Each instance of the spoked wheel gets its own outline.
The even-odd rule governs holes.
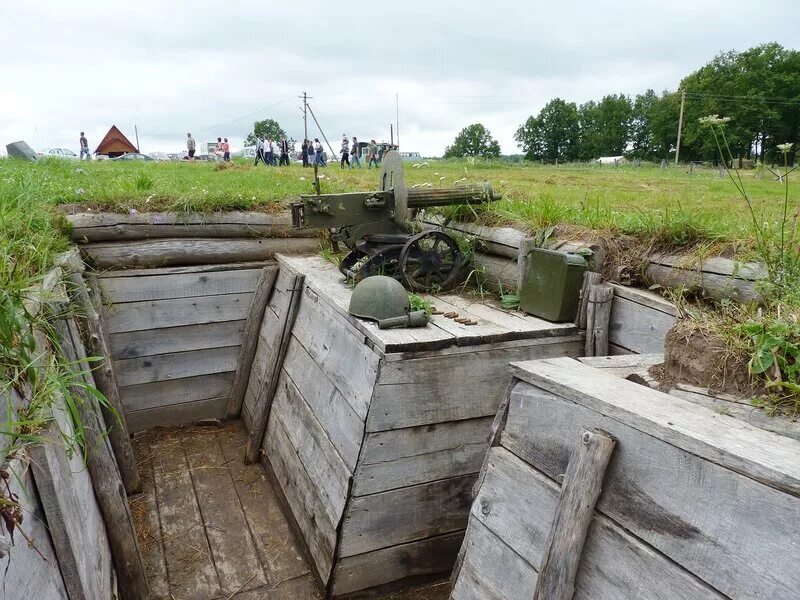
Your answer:
[[[399,273],[398,266],[401,246],[394,246],[382,250],[372,255],[356,250],[352,251],[344,257],[340,266],[340,272],[356,283],[367,277],[374,275],[384,275],[397,278]]]
[[[461,254],[455,239],[440,231],[428,231],[416,235],[410,238],[403,247],[399,259],[399,267],[405,281],[412,290],[427,292],[448,289],[457,282],[461,265]]]

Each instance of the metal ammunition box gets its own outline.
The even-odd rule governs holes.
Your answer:
[[[573,320],[576,314],[583,275],[588,265],[583,256],[536,248],[530,252],[520,287],[520,310],[538,317],[554,322],[564,322]]]

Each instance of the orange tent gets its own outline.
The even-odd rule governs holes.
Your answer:
[[[113,158],[131,152],[138,152],[137,148],[127,139],[115,125],[112,125],[108,132],[95,150],[95,154],[103,154]]]

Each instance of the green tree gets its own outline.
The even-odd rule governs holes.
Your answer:
[[[536,117],[531,116],[517,130],[514,137],[527,159],[543,159],[555,161],[565,161],[574,160],[577,155],[577,145],[579,134],[579,119],[576,105],[559,98],[555,98],[546,105]]]
[[[626,151],[630,139],[633,114],[633,108],[630,100],[626,95],[605,95],[599,102],[590,101],[581,106],[579,110],[580,122],[580,137],[579,158],[587,160],[597,158],[601,156],[614,156],[621,155]]]
[[[630,149],[634,156],[641,159],[654,160],[669,159],[670,155],[674,150],[677,139],[677,123],[679,116],[679,97],[674,93],[664,91],[659,97],[653,90],[649,89],[643,94],[637,95],[632,106]]]
[[[285,132],[276,120],[272,119],[266,119],[264,120],[254,122],[254,130],[245,138],[245,146],[253,146],[258,138],[262,139],[266,136],[272,140],[279,140],[287,135]]]
[[[500,145],[491,135],[490,131],[481,124],[477,123],[465,127],[456,137],[452,145],[448,146],[445,150],[444,157],[449,158],[469,156],[479,156],[487,158],[497,158],[500,154]]]

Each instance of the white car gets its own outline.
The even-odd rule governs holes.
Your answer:
[[[78,160],[80,157],[71,150],[64,148],[49,148],[39,153],[40,157],[44,158],[48,157],[55,158],[73,160]]]

